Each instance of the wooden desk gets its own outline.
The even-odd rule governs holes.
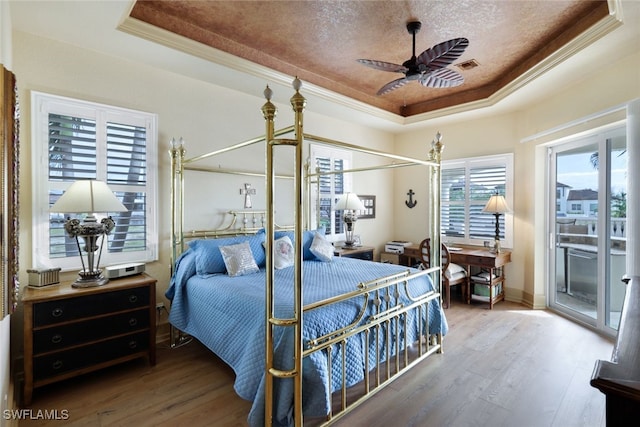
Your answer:
[[[511,252],[507,251],[502,251],[498,254],[492,253],[489,249],[483,248],[460,247],[458,250],[449,247],[452,263],[467,266],[468,286],[467,285],[468,293],[464,296],[468,304],[472,298],[488,302],[491,310],[495,303],[504,299],[505,275],[503,266],[507,264],[511,261]],[[406,265],[412,265],[415,261],[419,261],[421,256],[418,244],[405,247],[402,258]],[[472,279],[472,267],[479,269],[485,269],[489,271],[490,277],[497,276],[491,280],[486,282]],[[489,297],[484,297],[473,295],[474,285],[489,285]]]

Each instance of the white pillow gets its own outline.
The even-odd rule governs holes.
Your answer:
[[[289,267],[293,265],[295,257],[293,245],[291,240],[289,236],[284,236],[274,241],[274,265],[275,269],[281,269]]]
[[[455,275],[459,273],[464,273],[465,277],[466,275],[466,268],[454,263],[450,263],[446,271],[445,270],[445,275],[450,279]]]
[[[241,243],[227,246],[221,246],[220,250],[229,276],[234,277],[258,272],[259,270],[252,253],[249,243],[245,241]]]
[[[334,248],[332,244],[327,240],[320,233],[316,233],[312,242],[310,249],[314,256],[320,260],[324,262],[331,262],[334,254]]]

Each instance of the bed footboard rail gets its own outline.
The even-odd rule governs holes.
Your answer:
[[[441,333],[430,334],[429,305],[440,299],[440,293],[432,289],[417,295],[411,295],[409,282],[422,276],[440,274],[440,267],[433,268],[414,273],[408,270],[357,285],[357,289],[352,292],[303,306],[305,314],[317,309],[350,300],[359,301],[361,305],[357,314],[349,324],[304,343],[303,358],[322,351],[327,360],[329,383],[334,377],[334,369],[339,369],[340,384],[327,384],[328,390],[334,390],[329,415],[323,420],[315,420],[312,425],[329,425],[343,417],[419,362],[433,354],[443,352],[443,337]],[[349,340],[360,340],[364,354],[363,381],[350,386],[347,381],[347,373],[351,360],[346,349]],[[333,361],[336,354],[342,359]]]

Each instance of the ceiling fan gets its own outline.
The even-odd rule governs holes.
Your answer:
[[[469,40],[465,38],[456,38],[441,43],[426,50],[416,57],[416,33],[421,29],[421,21],[409,21],[406,26],[409,33],[413,35],[413,46],[412,57],[401,65],[377,60],[365,59],[357,59],[359,63],[377,70],[404,73],[404,77],[392,81],[383,86],[376,95],[383,95],[403,86],[412,81],[419,81],[424,87],[447,88],[458,86],[464,82],[464,77],[459,73],[446,67],[459,57],[460,57],[468,46]]]

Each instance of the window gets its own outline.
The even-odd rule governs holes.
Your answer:
[[[495,234],[495,215],[483,212],[483,208],[492,194],[498,193],[504,196],[509,207],[513,207],[513,191],[512,187],[513,165],[513,154],[497,155],[442,162],[441,203],[441,231],[443,240],[449,242],[483,245],[485,241],[493,241]],[[502,245],[506,247],[512,247],[513,237],[512,215],[500,215],[499,228]]]
[[[333,241],[344,239],[342,213],[333,209],[340,194],[351,191],[350,174],[334,173],[332,174],[322,175],[318,177],[319,186],[312,185],[311,203],[312,211],[317,213],[312,220],[312,228],[324,228],[326,236]],[[316,165],[320,172],[349,170],[351,163],[351,155],[349,151],[317,145],[311,145],[310,149],[311,155],[310,165]],[[315,193],[318,188],[320,195]]]
[[[157,117],[153,114],[34,92],[32,96],[33,140],[33,181],[34,185],[33,216],[34,226],[33,259],[36,267],[60,267],[64,269],[75,269],[80,267],[79,253],[75,240],[68,237],[64,231],[64,224],[68,215],[50,212],[50,208],[73,182],[82,179],[104,180],[128,211],[111,214],[116,224],[101,255],[101,265],[135,262],[145,262],[157,259],[156,183],[157,179],[156,148],[157,143],[156,128]]]

